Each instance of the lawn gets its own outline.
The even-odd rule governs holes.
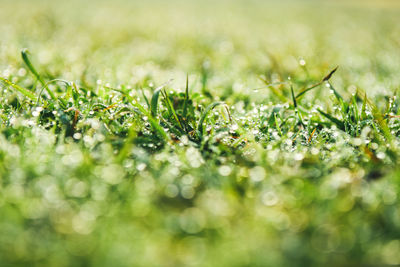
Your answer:
[[[1,0],[0,9],[0,266],[383,266],[400,264],[400,100],[398,96],[400,87],[400,4],[395,1],[342,1],[288,0],[280,1],[242,0],[100,1]]]

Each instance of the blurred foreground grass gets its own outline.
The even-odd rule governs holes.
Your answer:
[[[400,264],[399,155],[399,130],[400,41],[399,6],[396,1],[286,1],[280,2],[246,1],[151,1],[144,3],[129,1],[3,1],[0,10],[0,210],[0,266],[312,266],[316,265],[341,266]],[[28,57],[41,78],[35,77],[21,58],[20,50],[27,47],[31,53]],[[338,64],[340,68],[318,86],[306,92],[302,91],[321,81]]]

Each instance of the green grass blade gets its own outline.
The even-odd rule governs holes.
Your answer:
[[[352,100],[353,103],[352,104],[353,112],[355,119],[357,123],[360,121],[360,117],[358,108],[357,104],[356,95],[353,95]]]
[[[188,76],[187,74],[186,80],[185,97],[183,110],[183,114],[182,115],[183,119],[186,119],[187,112],[187,108],[189,99],[189,83]]]
[[[177,123],[177,124],[180,128],[181,131],[183,131],[183,128],[178,117],[174,108],[169,98],[169,97],[168,93],[164,90],[160,91],[162,92],[164,98],[168,111],[173,117]]]
[[[277,118],[276,113],[274,113],[274,119],[275,125],[277,129],[280,136],[282,136],[282,132]]]
[[[291,90],[291,96],[292,94],[293,104],[296,109],[297,107],[297,103],[296,98],[294,94],[294,90],[292,85],[290,86]]]
[[[28,56],[28,50],[26,49],[24,49],[21,51],[21,55],[23,60],[29,69],[34,75],[42,84],[42,85],[46,85],[45,84],[41,77],[36,70],[30,60]]]
[[[50,96],[53,100],[57,100],[57,99],[52,91],[50,90],[45,82],[36,70],[30,60],[28,56],[28,51],[27,49],[23,49],[21,52],[21,55],[23,60],[27,66],[28,68],[37,79],[39,81],[49,94]]]
[[[154,118],[155,117],[157,116],[158,102],[159,96],[161,91],[163,87],[158,87],[154,92],[151,99],[151,104],[150,106],[151,114]]]
[[[299,93],[296,95],[296,99],[301,97],[303,95],[309,91],[321,85],[322,83],[323,82],[319,82],[303,90]]]
[[[215,108],[216,106],[224,104],[224,102],[213,102],[212,104],[208,105],[202,114],[198,124],[197,130],[199,134],[200,137],[204,136],[203,135],[203,125],[206,118],[209,112]]]
[[[154,118],[155,117],[157,116],[158,102],[159,96],[162,89],[173,80],[170,80],[167,82],[155,89],[154,94],[153,92],[152,98],[150,104],[150,108],[151,114]]]
[[[34,101],[36,100],[36,98],[34,94],[30,91],[20,86],[15,84],[4,78],[0,77],[0,80],[7,84],[9,86],[13,88],[25,96]]]
[[[46,86],[43,86],[39,92],[39,96],[38,94],[36,105],[38,105],[42,94],[44,89],[50,84],[56,82],[61,82],[65,83],[66,86],[71,86],[71,83],[68,81],[61,79],[54,79],[49,81],[44,85]],[[65,106],[67,104],[62,101]]]
[[[141,88],[142,95],[149,109],[151,109],[151,106],[146,95],[145,94],[143,89]]]
[[[343,97],[342,97],[332,85],[329,81],[328,83],[329,87],[333,92],[336,98],[340,103],[344,101]]]
[[[146,116],[148,117],[148,120],[153,129],[158,133],[158,135],[164,138],[164,139],[168,139],[168,137],[164,130],[145,108],[140,104],[135,101],[131,101],[132,105],[137,108],[138,108],[140,112],[141,112]]]
[[[328,119],[336,125],[338,126],[338,128],[344,131],[345,130],[345,126],[343,122],[336,118],[332,116],[331,115],[324,112],[320,109],[317,109],[319,113]]]
[[[362,109],[361,113],[362,119],[366,119],[367,117],[366,111],[367,101],[367,97],[366,93],[364,93],[364,97],[363,102]]]

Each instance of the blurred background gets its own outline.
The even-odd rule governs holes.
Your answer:
[[[398,19],[400,3],[396,1],[354,1],[289,1],[181,1],[177,0],[169,1],[56,1],[22,0],[14,1],[2,0],[0,12],[0,67],[3,72],[12,72],[22,66],[19,51],[25,47],[31,51],[35,61],[53,77],[63,78],[94,86],[98,80],[117,86],[122,83],[134,86],[147,78],[158,84],[173,78],[175,86],[182,85],[188,72],[200,86],[199,75],[207,71],[209,86],[215,89],[218,97],[226,86],[233,87],[235,92],[240,93],[263,85],[259,78],[264,75],[269,82],[284,80],[293,75],[301,80],[320,79],[322,75],[339,64],[341,68],[336,82],[346,90],[354,84],[372,92],[399,86],[399,52],[400,44]]]

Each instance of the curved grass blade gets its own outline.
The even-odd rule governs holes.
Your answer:
[[[57,100],[57,99],[53,92],[49,89],[47,85],[44,81],[43,79],[36,70],[30,60],[28,56],[28,51],[27,49],[23,49],[21,52],[21,55],[23,60],[29,69],[32,73],[42,85],[46,90],[48,92],[50,96],[53,100]]]
[[[332,122],[337,126],[338,126],[339,129],[345,131],[345,126],[343,122],[336,118],[324,112],[320,109],[317,109],[319,113],[328,119]]]
[[[36,99],[35,95],[30,91],[20,86],[15,84],[8,80],[4,78],[0,77],[0,80],[7,84],[9,86],[13,88],[19,92],[33,101],[37,100]]]
[[[229,122],[232,123],[232,118],[229,107],[227,104],[225,104],[223,105],[225,109],[228,116]]]
[[[71,83],[68,81],[61,79],[54,79],[49,81],[45,84],[46,85],[42,87],[37,98],[37,100],[36,104],[37,106],[39,102],[42,94],[45,88],[48,87],[49,84],[56,82],[61,82],[65,83],[66,86],[71,86]],[[65,102],[64,104],[66,104]]]
[[[215,108],[216,106],[224,104],[224,102],[215,102],[211,104],[207,106],[207,107],[204,111],[202,115],[198,124],[197,130],[201,139],[202,135],[203,137],[203,124],[209,112]]]
[[[162,89],[173,80],[171,79],[162,85],[155,89],[155,90],[152,96],[150,106],[151,115],[154,117],[158,116],[157,115],[158,103],[159,96]]]
[[[158,87],[154,92],[152,96],[150,108],[152,117],[156,117],[157,116],[158,100],[160,93],[163,88],[164,87]]]

